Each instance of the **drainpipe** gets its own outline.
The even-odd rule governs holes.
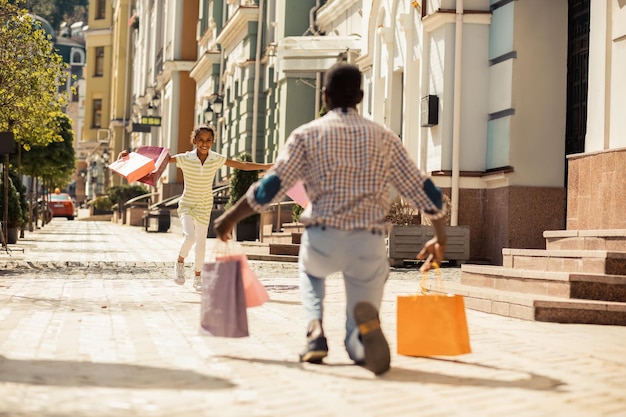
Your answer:
[[[259,14],[258,21],[257,38],[255,62],[254,94],[253,103],[252,139],[252,160],[256,162],[258,120],[258,111],[259,89],[261,60],[260,56],[261,52],[263,30],[264,0],[259,0]]]
[[[315,14],[317,10],[321,7],[320,4],[320,0],[316,0],[316,5],[312,8],[310,9],[309,14],[309,31],[314,35],[320,35],[320,32],[316,29],[315,20]]]
[[[459,189],[460,167],[460,152],[459,148],[460,140],[461,113],[462,59],[462,45],[463,11],[463,0],[457,0],[456,5],[455,55],[454,75],[453,122],[452,153],[451,203],[451,215],[450,226],[458,226],[458,221]]]
[[[322,78],[320,72],[316,72],[315,93],[315,111],[314,118],[319,118],[321,97],[320,93],[322,86]],[[320,35],[320,32],[316,29],[315,20],[315,15],[317,11],[320,7],[320,0],[317,0],[315,6],[309,10],[309,31],[314,35]]]

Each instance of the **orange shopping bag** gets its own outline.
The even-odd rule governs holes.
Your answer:
[[[117,173],[127,179],[129,183],[136,181],[155,170],[155,164],[153,159],[134,152],[130,152],[127,158],[121,158],[109,164],[109,169]]]
[[[397,354],[412,356],[436,356],[440,355],[449,356],[459,355],[471,352],[464,302],[464,297],[460,295],[441,293],[442,294],[424,293],[397,297]],[[437,278],[441,284],[441,272],[436,269]],[[422,280],[423,284],[426,277],[426,272]]]

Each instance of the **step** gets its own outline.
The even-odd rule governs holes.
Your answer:
[[[626,302],[626,276],[618,275],[584,274],[579,273],[559,272],[513,269],[496,266],[474,265],[463,265],[461,271],[461,283],[465,285],[523,293],[570,298]]]
[[[465,305],[468,309],[526,320],[562,323],[613,325],[626,326],[626,303],[590,300],[574,300],[558,297],[530,294],[523,294],[489,288],[476,287],[453,282],[445,282],[445,292],[464,296]],[[439,292],[436,282],[429,282],[426,287],[435,292]]]
[[[237,242],[241,245],[244,252],[247,256],[249,260],[266,261],[282,262],[297,263],[299,257],[291,255],[270,254],[269,244],[265,242]]]
[[[278,244],[270,243],[269,246],[269,254],[274,255],[285,255],[298,256],[299,252],[300,245],[296,244]]]
[[[503,266],[508,268],[544,271],[588,273],[597,274],[622,275],[626,275],[626,252],[614,252],[599,250],[550,250],[528,249],[518,249],[502,248],[503,260]]]
[[[291,263],[298,263],[298,256],[286,255],[261,254],[248,254],[247,256],[249,260],[260,261],[282,262]]]
[[[275,232],[270,235],[264,235],[263,242],[266,243],[276,244],[287,243],[292,243],[292,234],[290,233],[279,232]]]
[[[615,252],[626,252],[626,229],[607,229],[605,230],[570,230],[544,231],[543,235],[546,240],[546,249],[551,250],[603,250]]]

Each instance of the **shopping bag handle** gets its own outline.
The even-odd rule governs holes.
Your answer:
[[[214,247],[213,251],[216,256],[225,256],[244,253],[241,245],[233,240],[223,241],[221,239],[217,239]]]
[[[432,265],[434,269],[435,280],[436,284],[436,290],[441,293],[445,293],[444,288],[442,274],[438,263],[433,261],[431,265]],[[420,284],[421,294],[426,294],[430,291],[426,288],[426,284],[428,279],[428,271],[423,271],[422,276]]]

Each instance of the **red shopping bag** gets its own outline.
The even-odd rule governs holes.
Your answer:
[[[261,305],[265,302],[270,299],[270,297],[265,288],[248,263],[248,258],[245,253],[237,253],[239,254],[230,255],[216,256],[214,260],[223,262],[228,261],[238,261],[241,265],[241,279],[243,282],[243,291],[246,296],[246,307],[257,307]]]
[[[145,176],[155,170],[155,165],[154,160],[150,158],[135,152],[130,152],[126,158],[119,159],[109,164],[109,169],[117,173],[125,178],[131,183]]]
[[[137,153],[150,158],[155,162],[155,169],[144,177],[138,179],[138,181],[152,186],[156,186],[160,177],[168,165],[170,158],[170,153],[168,148],[166,148],[155,146],[141,146],[135,151]]]

